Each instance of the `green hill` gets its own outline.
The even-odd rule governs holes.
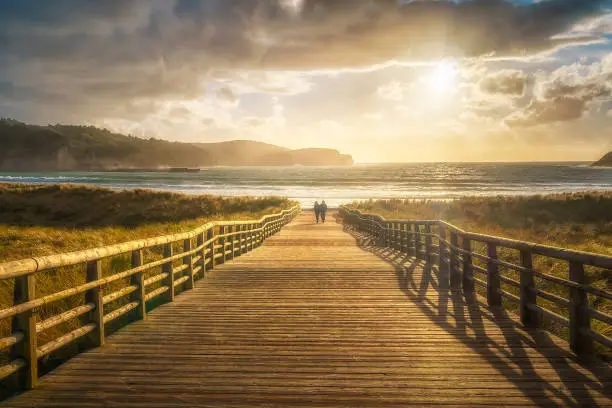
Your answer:
[[[41,126],[29,125],[10,120],[1,120],[0,125],[0,170],[7,171],[96,170],[103,170],[124,167],[148,167],[173,166],[193,167],[206,166],[216,164],[210,153],[193,145],[154,139],[143,139],[119,134],[89,126],[71,126],[59,125]]]
[[[239,166],[250,165],[341,165],[353,164],[352,158],[331,149],[309,149],[293,150],[265,143],[243,140],[215,143],[190,143],[172,142],[156,139],[146,139],[123,135],[91,126],[78,126],[56,125],[43,126],[31,125],[8,119],[1,119],[0,127],[0,171],[64,171],[79,170],[84,171],[126,169],[151,169],[172,167],[193,168],[217,165]]]
[[[592,165],[594,166],[599,166],[608,167],[612,167],[612,152],[610,152],[605,155],[599,160]]]

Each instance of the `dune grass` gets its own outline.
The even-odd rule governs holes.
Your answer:
[[[605,255],[612,256],[612,192],[596,193],[581,193],[518,197],[464,198],[452,201],[394,200],[365,201],[352,203],[349,207],[368,213],[379,214],[388,219],[430,220],[441,219],[468,231],[590,252]],[[533,260],[535,270],[568,279],[568,263],[536,255]],[[608,270],[586,266],[585,269],[589,283],[600,289],[612,291],[612,273]],[[568,290],[548,281],[536,278],[536,286],[568,299]],[[593,308],[612,315],[612,302],[593,296],[588,296]],[[519,265],[519,255],[517,250],[501,249],[498,256],[502,259]],[[551,302],[538,299],[539,304],[563,316],[568,316],[568,311]],[[567,331],[553,322],[545,321],[542,326],[567,339]],[[593,329],[612,338],[612,327],[604,323],[593,321]],[[517,272],[501,267],[500,272],[511,279],[520,280]],[[509,285],[502,284],[503,289],[518,296],[518,290]],[[475,244],[473,249],[482,254],[487,254],[484,245]],[[515,305],[504,300],[504,306],[516,311]],[[609,350],[598,348],[608,358],[612,357]],[[482,267],[487,266],[475,258],[474,263]],[[480,294],[484,295],[484,290],[477,285]]]
[[[296,204],[278,196],[261,198],[243,197],[225,198],[207,195],[195,196],[147,190],[129,190],[117,191],[101,188],[65,184],[54,185],[0,184],[0,262],[31,257],[78,250],[143,238],[186,231],[212,220],[257,219],[264,215],[279,211]]]
[[[194,196],[146,190],[132,190],[118,191],[87,186],[67,185],[44,185],[0,184],[0,262],[91,248],[139,239],[187,231],[213,220],[256,220],[267,214],[277,213],[296,204],[292,201],[278,197],[253,198],[249,197],[224,198],[213,196]],[[85,283],[85,264],[41,272],[36,275],[36,296],[40,297]],[[83,304],[85,295],[76,295],[37,309],[37,318],[41,320]],[[131,265],[130,253],[102,260],[103,277],[129,269]],[[39,345],[79,327],[82,322],[69,321],[39,335]],[[0,309],[12,305],[14,280],[0,281]],[[48,368],[52,367],[78,351],[83,344],[76,344],[42,362]],[[161,247],[144,251],[145,263],[162,258]],[[110,293],[129,284],[129,277],[107,286],[106,293]],[[0,337],[9,334],[11,330],[11,320],[0,321]],[[105,306],[106,313],[127,303],[126,297]],[[147,271],[146,278],[162,272],[159,267]],[[4,349],[4,355],[0,355],[0,362],[7,361],[8,356]],[[182,251],[182,244],[176,243],[175,251]]]

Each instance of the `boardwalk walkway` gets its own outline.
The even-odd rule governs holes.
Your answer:
[[[199,407],[220,406],[243,407],[263,406],[268,407],[364,407],[420,405],[507,406],[603,406],[610,403],[612,379],[610,368],[600,363],[587,369],[578,364],[563,342],[542,332],[525,331],[509,317],[475,304],[466,304],[460,295],[441,293],[421,265],[385,249],[369,247],[365,240],[346,231],[331,219],[324,225],[313,225],[310,213],[304,213],[260,248],[219,267],[195,288],[149,314],[146,320],[134,323],[108,338],[105,346],[79,355],[42,379],[40,387],[3,403],[6,407]]]

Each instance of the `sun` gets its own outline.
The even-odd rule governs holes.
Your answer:
[[[429,84],[432,89],[439,92],[449,92],[455,89],[457,83],[458,69],[456,64],[451,61],[442,61],[435,65],[434,69],[429,78]]]

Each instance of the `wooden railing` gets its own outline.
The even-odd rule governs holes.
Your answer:
[[[354,227],[372,237],[378,246],[394,248],[424,261],[430,266],[437,266],[438,281],[441,289],[460,290],[467,294],[474,294],[476,284],[484,288],[488,306],[503,306],[503,299],[518,306],[521,322],[527,327],[539,327],[543,319],[548,319],[556,324],[569,329],[569,342],[571,348],[577,355],[592,355],[595,341],[610,351],[612,345],[611,338],[592,328],[592,320],[600,322],[599,326],[612,326],[612,316],[590,306],[589,297],[606,302],[612,301],[612,293],[587,284],[585,266],[602,268],[609,281],[612,271],[612,257],[469,232],[439,220],[388,220],[378,215],[364,214],[343,206],[339,212],[345,223]],[[545,257],[544,263],[564,262],[567,266],[569,280],[538,271],[534,266],[534,256]],[[569,293],[566,298],[543,288],[550,285],[558,286],[552,291]],[[558,313],[549,309],[564,310],[566,313]],[[481,251],[473,250],[476,245],[481,245]]]
[[[252,221],[229,221],[211,222],[189,232],[163,236],[81,251],[8,262],[0,264],[0,280],[14,280],[14,301],[12,306],[0,309],[0,319],[12,319],[12,334],[0,338],[0,350],[10,348],[10,361],[0,367],[0,380],[13,375],[21,375],[22,384],[26,389],[35,387],[38,377],[38,360],[84,336],[88,336],[95,347],[103,345],[105,340],[105,326],[130,312],[134,311],[137,319],[144,319],[153,302],[173,301],[178,291],[192,289],[195,281],[202,278],[218,264],[249,251],[258,246],[268,237],[276,233],[300,211],[299,206]],[[37,277],[41,272],[82,265],[86,276],[84,283],[39,297],[35,294]],[[81,317],[83,321],[79,327],[39,346],[37,339],[41,333],[68,321],[73,321]],[[37,309],[77,295],[83,295],[83,303],[66,310],[54,308],[55,313],[38,322]],[[132,258],[128,261],[129,269],[107,274],[102,262],[109,263],[123,256]],[[160,267],[161,273],[146,278],[146,273]],[[105,294],[104,289],[113,286],[113,293]],[[156,259],[145,261],[145,252]],[[62,277],[59,273],[54,278],[61,281]],[[115,307],[110,311],[109,305],[114,303]]]

